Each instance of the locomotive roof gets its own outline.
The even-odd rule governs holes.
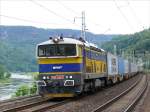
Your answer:
[[[63,38],[63,40],[61,40],[57,43],[60,44],[77,44],[84,45],[84,43],[79,40],[71,38]],[[47,41],[43,42],[37,45],[45,45],[50,44],[54,44],[56,43],[52,40],[54,39],[50,39]]]
[[[98,46],[92,43],[88,43],[87,41],[82,41],[78,39],[75,39],[75,38],[63,38],[63,39],[59,39],[59,41],[58,44],[78,44],[78,45],[85,45],[86,47],[92,47],[98,49],[104,52],[104,50],[100,48],[98,48]],[[55,42],[53,41],[53,39],[49,39],[48,41],[43,42],[37,45],[48,45],[48,44],[55,44]],[[55,39],[55,38],[54,38]]]

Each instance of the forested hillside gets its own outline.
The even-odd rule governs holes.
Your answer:
[[[132,35],[120,35],[115,38],[114,38],[110,41],[102,45],[103,48],[109,51],[113,51],[113,46],[116,45],[117,47],[117,51],[118,55],[120,53],[120,49],[125,51],[129,51],[130,52],[131,50],[135,50],[135,52],[142,52],[146,51],[150,52],[150,29],[148,29],[134,34]]]
[[[77,38],[81,37],[80,36],[80,32],[79,30],[63,29],[47,29],[37,28],[29,26],[0,26],[0,65],[2,65],[10,71],[37,71],[38,66],[37,66],[36,62],[35,53],[36,44],[48,40],[50,36],[57,36],[63,34],[65,38],[65,36],[69,36]],[[98,44],[100,46],[103,42],[111,40],[115,35],[97,35],[87,32],[86,35],[86,39],[91,42]]]
[[[114,38],[110,41],[103,44],[102,47],[103,48],[108,51],[113,52],[114,50],[114,45],[116,45],[116,50],[118,55],[124,55],[126,57],[134,57],[138,59],[141,58],[144,62],[144,63],[148,65],[149,69],[150,67],[150,61],[149,63],[150,57],[150,28],[148,29],[147,29],[143,31],[130,35],[119,35],[118,37]]]

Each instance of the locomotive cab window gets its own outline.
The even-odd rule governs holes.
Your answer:
[[[74,44],[52,44],[48,45],[42,45],[38,46],[38,56],[41,57],[45,57],[60,56],[76,56],[76,45]]]

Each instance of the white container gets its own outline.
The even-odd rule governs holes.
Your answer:
[[[124,69],[125,74],[129,73],[129,64],[128,60],[124,60],[125,67],[124,65],[125,68]]]
[[[131,64],[131,73],[136,73],[138,68],[136,64],[132,63]]]
[[[118,74],[118,60],[117,56],[114,55],[110,53],[107,53],[107,61],[108,71],[108,75],[113,75],[111,76],[116,75]]]

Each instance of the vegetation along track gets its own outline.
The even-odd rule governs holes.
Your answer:
[[[145,91],[147,87],[147,76],[145,75],[144,74],[141,80],[136,82],[136,83],[126,90],[114,98],[110,100],[104,104],[93,110],[92,112],[131,112],[131,110],[135,105],[137,102],[141,97],[141,96]]]

